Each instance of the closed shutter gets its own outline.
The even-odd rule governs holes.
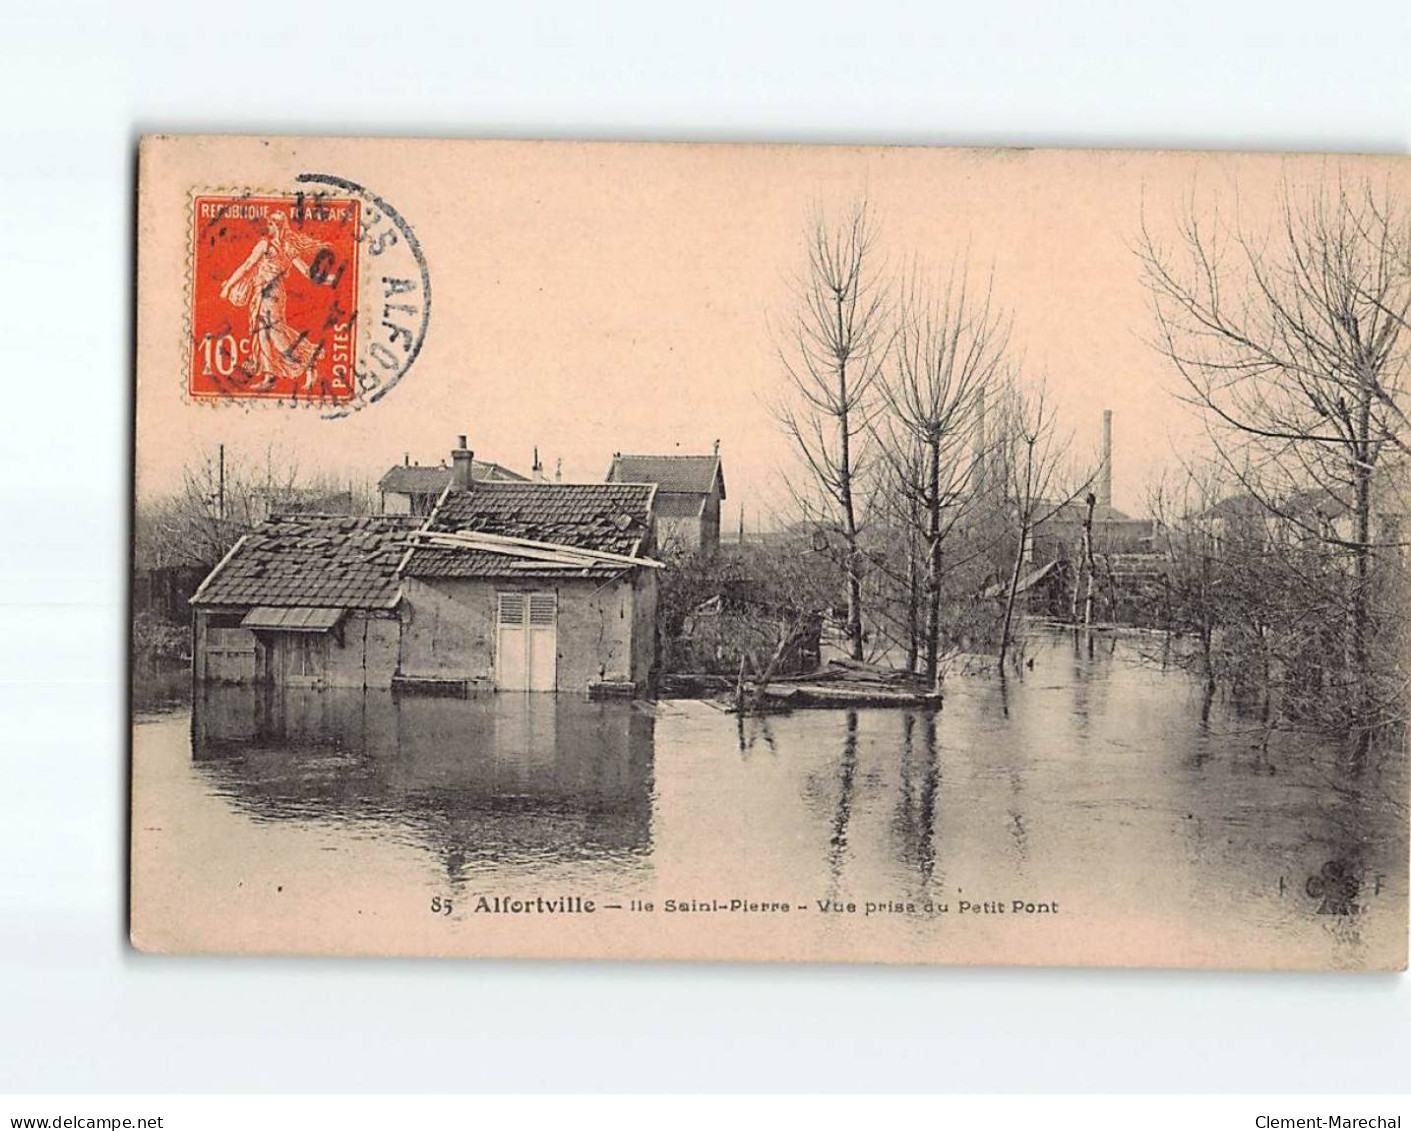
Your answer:
[[[556,622],[557,599],[555,593],[531,593],[529,597],[529,622],[532,627],[552,627]]]
[[[524,622],[524,593],[499,593],[499,624],[503,626],[522,626]]]

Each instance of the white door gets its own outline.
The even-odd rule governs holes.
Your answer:
[[[529,637],[528,660],[529,676],[528,689],[532,691],[556,691],[557,623],[557,602],[555,592],[529,593],[528,604]]]
[[[557,619],[556,593],[550,592],[508,592],[498,596],[496,674],[498,687],[503,690],[554,691],[556,687]]]

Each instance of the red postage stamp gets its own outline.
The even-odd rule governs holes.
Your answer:
[[[354,327],[358,305],[360,199],[298,193],[289,195],[200,195],[194,200],[189,395],[198,398],[258,398],[340,404],[352,400],[355,394]]]

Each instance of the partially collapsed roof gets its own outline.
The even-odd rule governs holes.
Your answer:
[[[710,494],[718,486],[720,498],[724,499],[726,494],[720,455],[627,455],[617,454],[606,477],[610,483],[654,483],[662,493],[679,494]]]
[[[310,606],[371,609],[390,608],[397,602],[400,584],[398,568],[407,546],[407,537],[423,520],[410,516],[285,515],[273,517],[246,535],[206,579],[191,601],[202,606]]]
[[[453,534],[471,532],[547,545],[570,547],[633,558],[641,552],[650,532],[655,488],[644,484],[477,483],[475,490],[449,493],[428,522],[427,531]],[[521,576],[530,571],[537,577],[582,576],[583,567],[555,569],[552,562],[541,560],[526,564],[510,554],[457,546],[417,545],[404,568],[408,576],[477,578]],[[618,573],[624,566],[604,562],[587,571],[591,573]]]
[[[447,494],[431,517],[298,515],[274,517],[246,535],[208,577],[191,601],[201,607],[258,607],[258,628],[304,630],[304,622],[284,621],[271,610],[298,607],[324,610],[387,609],[397,604],[405,577],[485,578],[613,576],[641,562],[640,555],[650,542],[655,487],[642,484],[580,484],[492,482]],[[332,612],[313,618],[321,624]]]
[[[1015,590],[1016,594],[1024,594],[1063,567],[1061,561],[1053,560],[1043,565],[1029,569],[1019,578]],[[1002,596],[1008,592],[1010,581],[1005,578],[993,583],[982,592],[982,598],[990,599]]]

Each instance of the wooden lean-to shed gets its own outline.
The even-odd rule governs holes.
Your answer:
[[[401,634],[399,611],[401,584],[398,567],[406,552],[408,537],[421,520],[400,516],[287,515],[273,517],[242,538],[193,595],[194,675],[198,681],[358,687],[391,685]]]

